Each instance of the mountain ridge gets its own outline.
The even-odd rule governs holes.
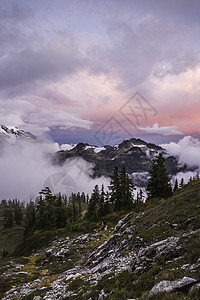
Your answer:
[[[147,175],[150,169],[153,159],[160,153],[164,154],[165,160],[165,165],[168,173],[171,177],[175,175],[180,172],[184,172],[190,169],[185,165],[180,165],[177,158],[168,154],[166,150],[159,146],[152,143],[148,143],[140,139],[132,138],[131,139],[122,141],[120,144],[112,146],[108,145],[102,146],[101,147],[88,144],[89,143],[80,143],[76,145],[76,146],[69,150],[63,150],[59,151],[54,155],[52,157],[53,164],[58,165],[63,165],[66,160],[81,157],[90,163],[94,163],[94,171],[93,178],[102,176],[109,177],[113,170],[115,166],[121,169],[124,164],[127,171],[131,178],[135,181],[137,185],[141,187],[145,187],[147,183]]]
[[[37,137],[31,133],[18,128],[19,127],[11,126],[0,125],[0,142],[7,142],[13,144],[17,141],[15,140],[27,140],[36,141],[37,139]]]

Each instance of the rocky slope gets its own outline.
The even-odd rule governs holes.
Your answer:
[[[200,180],[197,179],[180,190],[170,199],[153,201],[136,208],[127,214],[111,229],[111,222],[108,231],[102,230],[97,223],[95,231],[86,234],[64,235],[60,238],[56,238],[42,249],[25,256],[2,261],[2,273],[0,279],[1,288],[5,289],[2,300],[19,299],[87,299],[94,300],[115,299],[200,299]],[[111,220],[111,216],[107,219]]]
[[[62,165],[68,159],[76,158],[77,157],[81,157],[87,161],[95,165],[94,168],[94,177],[102,176],[110,176],[115,166],[122,168],[123,165],[125,165],[127,171],[132,178],[136,186],[145,187],[147,183],[147,179],[148,173],[152,163],[153,158],[161,152],[163,153],[166,159],[166,168],[169,175],[173,176],[179,172],[188,170],[186,166],[180,166],[177,159],[175,157],[168,155],[164,149],[151,143],[148,143],[142,140],[133,138],[129,140],[124,140],[120,145],[99,147],[83,143],[80,143],[70,150],[57,152],[53,157],[54,164],[58,165]]]

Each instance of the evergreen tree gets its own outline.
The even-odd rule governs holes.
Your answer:
[[[184,187],[185,183],[184,184],[184,179],[182,177],[181,180],[179,187],[182,188]]]
[[[98,216],[98,212],[100,200],[100,194],[98,185],[95,185],[95,188],[94,188],[89,202],[87,214],[87,218],[92,221],[94,221],[96,220]]]
[[[141,188],[139,193],[140,197],[140,202],[144,203],[143,202],[144,194]]]
[[[110,199],[113,206],[115,210],[119,210],[123,208],[130,208],[133,204],[133,195],[134,185],[132,181],[126,172],[125,166],[124,165],[121,171],[119,171],[117,167],[114,168],[113,173],[111,176],[110,187],[109,185],[110,193]]]
[[[82,203],[86,203],[86,197],[84,192],[82,192],[81,197],[81,199]]]
[[[105,204],[105,195],[104,186],[102,183],[102,186],[100,196],[99,206],[98,215],[100,217],[105,215],[105,206],[104,208]]]
[[[104,215],[106,215],[110,213],[111,213],[111,206],[109,200],[109,192],[108,191],[105,193],[104,200],[105,198],[104,203]]]
[[[142,190],[141,188],[139,192],[137,192],[137,195],[136,204],[139,204],[143,202],[144,195]]]
[[[55,202],[55,222],[56,228],[61,228],[65,227],[66,223],[66,215],[65,208],[63,203],[61,194],[59,193],[57,197],[56,195]]]
[[[136,200],[136,204],[139,204],[140,202],[139,192],[137,192]]]
[[[89,201],[89,195],[87,193],[86,198],[86,202],[88,205]]]
[[[81,218],[82,206],[82,202],[81,204],[82,200],[81,202],[81,196],[79,191],[76,196],[78,204],[78,218]]]
[[[8,206],[9,208],[13,208],[13,203],[10,198],[8,201]]]
[[[46,229],[46,211],[47,207],[44,199],[42,196],[40,196],[38,201],[35,215],[35,228],[38,229]]]
[[[172,194],[172,190],[169,177],[168,177],[165,166],[164,164],[165,160],[161,152],[157,158],[153,160],[151,168],[149,173],[150,175],[150,179],[148,180],[147,191],[148,197],[149,199],[158,197],[161,198],[166,198],[171,196]]]
[[[189,184],[191,184],[193,180],[191,176],[190,177],[188,183]]]
[[[8,207],[7,202],[5,199],[1,201],[1,208],[4,209]]]
[[[7,208],[4,212],[3,214],[3,218],[4,228],[9,228],[13,226],[13,212],[11,208]]]
[[[22,211],[19,200],[15,199],[14,204],[14,219],[17,225],[21,225],[23,216]]]
[[[33,202],[32,201],[28,204],[27,205],[25,215],[25,228],[24,235],[25,237],[28,236],[30,232],[34,229],[35,223],[35,206]]]
[[[176,178],[175,183],[173,191],[174,193],[178,188],[178,180]]]
[[[56,197],[52,195],[51,191],[47,186],[46,188],[42,190],[39,194],[40,194],[40,199],[37,205],[36,214],[36,228],[38,229],[42,229],[49,230],[54,228],[55,226],[56,228],[56,214],[55,203]]]
[[[131,208],[131,207],[133,204],[133,190],[135,189],[132,180],[131,180],[126,172],[125,166],[124,165],[122,169],[120,172],[120,183],[121,201],[121,207],[124,208]]]
[[[75,198],[74,196],[74,199],[72,201],[72,205],[73,217],[73,221],[76,221],[78,218],[78,211],[76,207]]]
[[[110,198],[112,205],[116,210],[120,210],[121,206],[121,192],[120,181],[120,177],[118,167],[115,167],[113,171],[113,174],[111,175],[111,179],[109,188],[110,192]]]

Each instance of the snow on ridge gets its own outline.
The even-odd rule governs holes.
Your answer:
[[[64,144],[60,145],[60,150],[67,151],[68,151],[76,147],[78,145],[76,144]]]
[[[144,144],[136,144],[132,143],[130,144],[134,147],[138,147],[143,148],[141,147],[146,147],[146,145]]]
[[[16,133],[20,131],[23,131],[14,126],[6,126],[8,129]]]
[[[0,133],[7,134],[9,134],[3,129],[0,125]]]
[[[11,134],[22,134],[26,135],[26,131],[25,133],[24,131],[20,129],[15,126],[9,126],[1,125],[0,128],[0,133],[4,133],[8,135]]]
[[[85,150],[92,149],[95,147],[93,146],[87,146],[86,145]]]
[[[95,153],[98,153],[107,149],[103,146],[100,147],[95,147],[94,150]]]
[[[107,149],[103,146],[98,147],[96,146],[86,146],[85,149],[86,150],[90,149],[94,149],[94,152],[97,153],[101,152],[102,151],[106,150]]]

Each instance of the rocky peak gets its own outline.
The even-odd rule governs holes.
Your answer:
[[[165,150],[161,147],[144,141],[140,139],[132,138],[129,140],[125,140],[117,145],[111,146],[107,145],[99,147],[100,146],[90,145],[86,143],[80,143],[73,148],[69,150],[64,151],[60,151],[55,154],[52,159],[54,164],[58,165],[62,165],[67,159],[71,159],[75,158],[80,157],[91,163],[95,164],[94,169],[94,177],[104,176],[108,177],[112,172],[115,166],[121,169],[124,164],[128,173],[132,178],[135,183],[138,187],[145,187],[148,179],[147,176],[153,160],[159,153],[163,153],[166,159],[165,163],[168,174],[172,176],[182,171],[184,172],[187,168],[186,166],[179,166],[178,162],[176,158],[167,154]]]
[[[29,132],[27,132],[16,127],[10,126],[0,125],[0,141],[2,141],[11,143],[15,143],[17,141],[15,140],[22,139],[35,141],[37,140],[36,136],[35,136]]]

